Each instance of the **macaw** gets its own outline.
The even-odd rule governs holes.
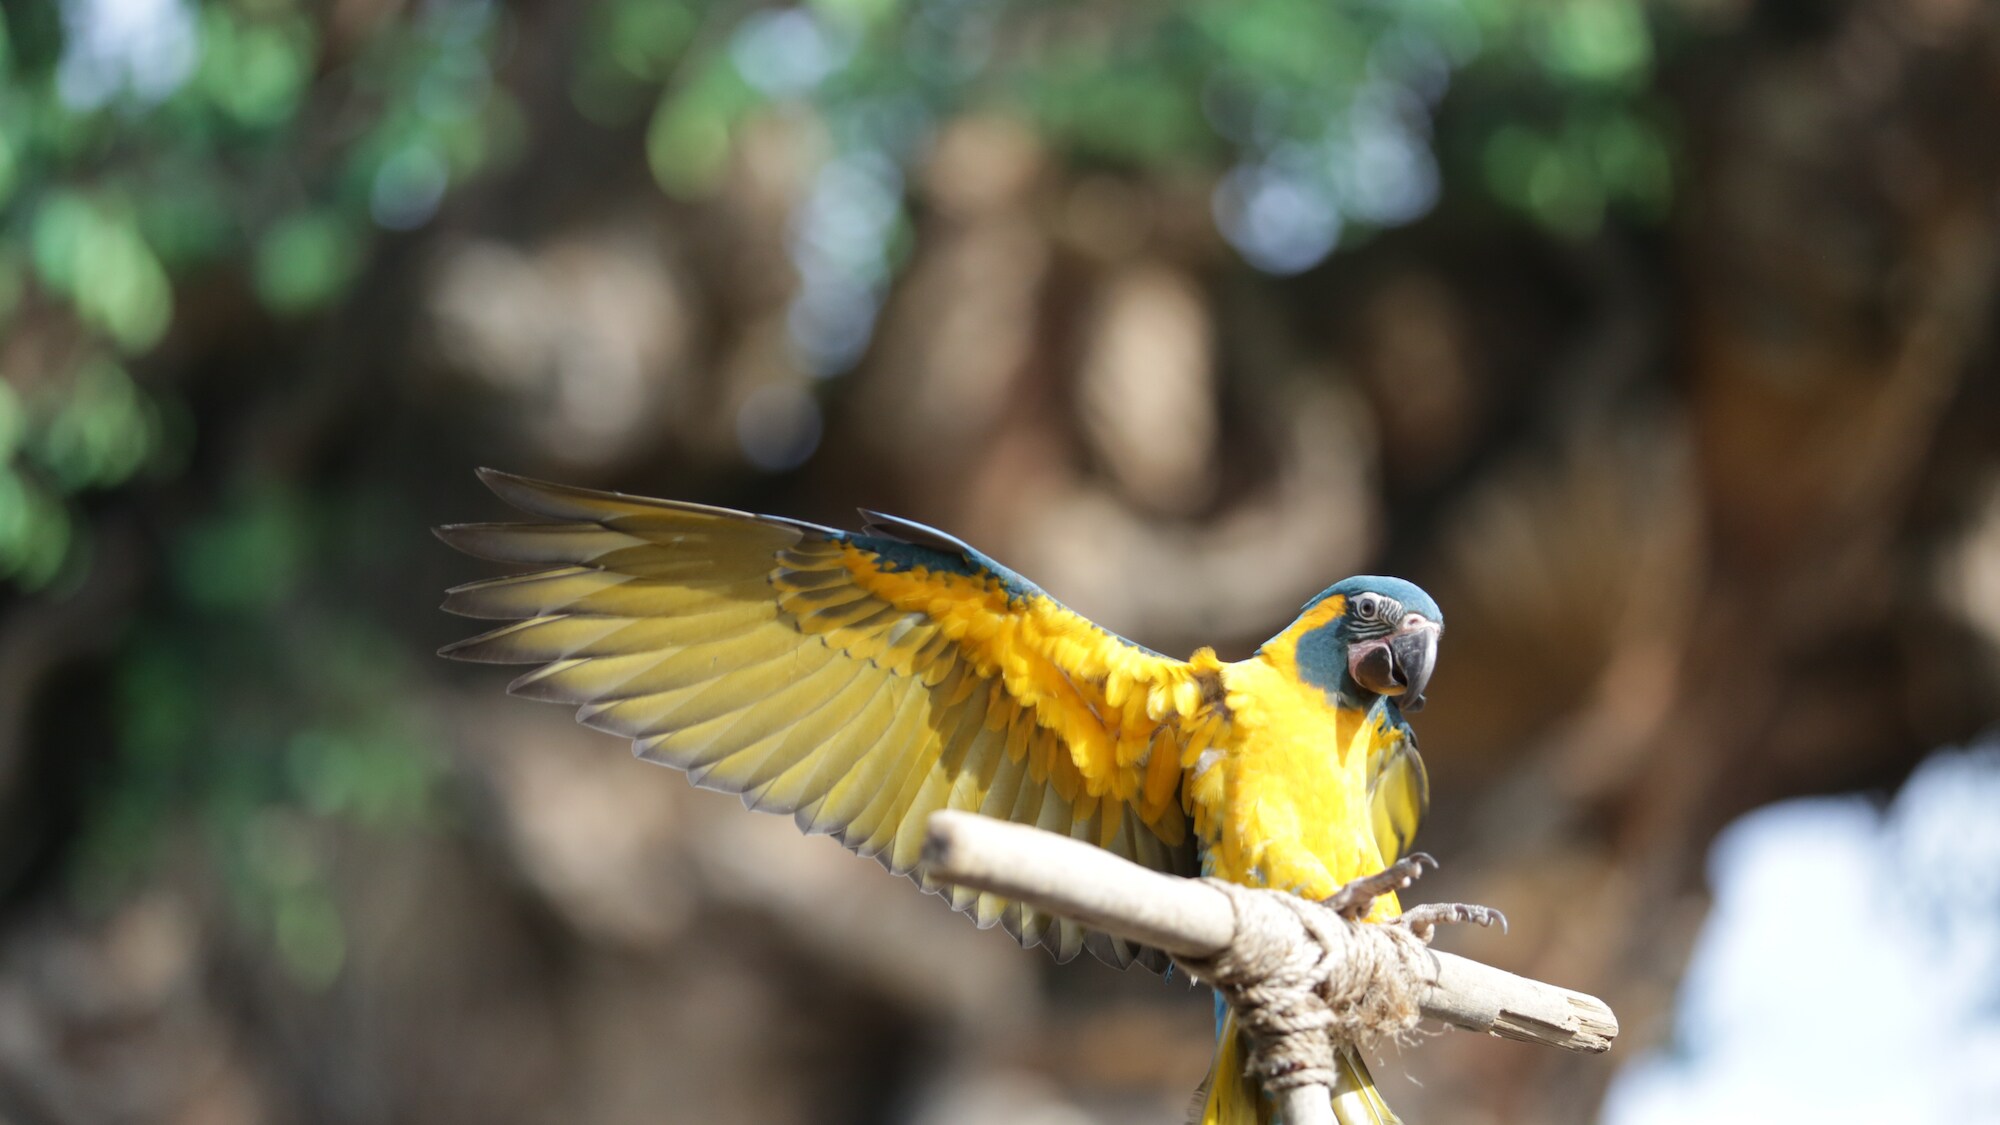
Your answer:
[[[1328,588],[1247,660],[1225,663],[1208,647],[1178,661],[1097,627],[1013,571],[957,539],[914,522],[867,511],[858,534],[788,519],[550,484],[488,470],[479,475],[503,501],[546,522],[450,525],[437,530],[444,542],[473,555],[536,569],[450,589],[444,610],[508,623],[441,650],[454,659],[540,665],[509,684],[511,694],[577,706],[579,721],[632,739],[637,757],[683,770],[694,784],[739,794],[750,808],[791,814],[806,833],[829,833],[989,925],[1067,961],[1083,949],[1114,965],[1167,969],[1164,955],[991,895],[933,884],[918,863],[930,813],[967,809],[1074,836],[1156,870],[1287,890],[1381,923],[1399,915],[1392,879],[1427,805],[1427,778],[1404,713],[1420,709],[1435,661],[1443,617],[1430,596],[1402,579],[1357,576]],[[1225,1013],[1200,1118],[1209,1125],[1269,1122],[1274,1106],[1243,1072],[1241,1039]],[[1345,1052],[1333,1110],[1343,1124],[1395,1122],[1356,1053]]]

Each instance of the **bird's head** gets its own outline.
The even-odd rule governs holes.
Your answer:
[[[1424,707],[1424,693],[1434,670],[1443,618],[1434,600],[1414,583],[1392,577],[1357,576],[1331,586],[1309,603],[1288,634],[1296,631],[1295,652],[1300,678],[1321,688],[1344,705],[1365,708],[1377,697],[1394,697],[1403,711],[1414,712]]]

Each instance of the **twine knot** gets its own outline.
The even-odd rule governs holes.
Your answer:
[[[1220,991],[1250,1039],[1249,1070],[1272,1092],[1301,1085],[1337,1086],[1336,1051],[1413,1028],[1419,1019],[1419,992],[1430,977],[1428,948],[1408,927],[1353,923],[1321,904],[1289,894],[1245,887],[1212,878],[1201,880],[1229,897],[1236,917],[1235,941],[1207,959],[1178,958],[1189,974]]]

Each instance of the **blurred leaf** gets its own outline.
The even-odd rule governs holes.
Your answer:
[[[1079,57],[1035,76],[1028,92],[1029,105],[1044,126],[1091,153],[1146,165],[1201,150],[1210,138],[1188,84],[1154,66],[1104,67],[1086,57]]]
[[[258,296],[273,312],[296,314],[317,308],[339,296],[358,268],[362,251],[363,236],[346,217],[335,211],[322,209],[297,213],[277,222],[264,234],[257,248],[253,277]]]
[[[128,353],[149,348],[165,330],[171,311],[171,289],[163,267],[139,234],[128,210],[109,208],[79,193],[66,191],[53,194],[39,207],[34,220],[34,255],[38,274],[51,289],[67,296],[84,322],[103,329]]]
[[[26,589],[35,589],[46,583],[50,574],[46,557],[54,551],[54,545],[44,542],[52,536],[63,539],[62,550],[67,549],[65,532],[49,526],[46,498],[9,465],[0,461],[0,578],[10,578]]]
[[[388,826],[411,823],[421,818],[433,777],[431,760],[420,749],[385,732],[373,737],[353,738],[331,730],[309,729],[295,734],[288,749],[287,764],[294,785],[310,808],[325,816],[352,816],[365,825]]]
[[[653,117],[647,136],[647,157],[655,178],[669,194],[687,198],[707,195],[717,184],[730,151],[733,131],[739,117],[753,105],[754,93],[725,59],[713,60],[702,75],[689,87],[662,100]]]
[[[223,610],[265,610],[274,606],[297,589],[312,551],[309,529],[293,497],[279,490],[267,489],[239,498],[227,511],[196,523],[183,532],[174,552],[173,569],[178,588],[193,606]]]
[[[336,905],[323,888],[290,892],[279,898],[275,919],[276,943],[286,965],[300,982],[309,988],[325,988],[333,983],[345,961],[346,951],[345,928]]]
[[[21,170],[20,159],[17,150],[18,143],[10,134],[8,130],[0,129],[0,205],[4,205],[16,188]]]
[[[636,79],[658,81],[666,79],[671,62],[677,58],[696,29],[700,18],[689,4],[654,0],[618,0],[600,7],[587,32],[591,39],[587,51],[607,55],[624,73]]]
[[[59,405],[38,436],[36,458],[67,493],[122,483],[140,469],[157,447],[159,430],[155,408],[118,364],[104,358],[86,363],[74,377],[69,397]]]
[[[1580,82],[1629,85],[1643,79],[1652,57],[1651,38],[1641,0],[1564,0],[1549,7],[1543,34],[1543,55],[1550,69],[1563,78]]]
[[[812,0],[811,7],[826,16],[831,23],[856,29],[894,24],[909,8],[915,6],[903,0]]]
[[[198,172],[163,172],[154,188],[138,199],[138,230],[170,274],[206,264],[232,249],[242,227],[241,218],[230,210],[227,199],[213,191]]]
[[[249,127],[272,127],[283,123],[295,113],[311,70],[314,37],[311,27],[300,18],[244,19],[227,5],[209,4],[203,10],[200,82],[209,100],[237,122]]]
[[[9,463],[19,447],[26,432],[27,422],[24,405],[10,383],[0,379],[0,466]]]

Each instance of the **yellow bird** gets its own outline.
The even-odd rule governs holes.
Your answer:
[[[1400,910],[1380,873],[1405,852],[1427,802],[1426,776],[1402,712],[1419,708],[1435,661],[1442,616],[1429,595],[1399,578],[1353,577],[1319,594],[1295,621],[1242,662],[1224,663],[1207,647],[1180,661],[1120,638],[1067,609],[1017,574],[947,534],[871,511],[860,534],[725,509],[560,486],[487,470],[479,475],[508,504],[548,522],[452,525],[438,530],[443,541],[476,556],[538,568],[449,590],[446,611],[509,623],[441,650],[455,659],[541,665],[511,682],[510,693],[577,706],[579,721],[633,739],[638,757],[685,771],[696,785],[739,794],[750,808],[791,814],[804,832],[823,833],[950,898],[954,907],[1066,960],[1085,949],[1113,964],[1167,968],[1163,955],[991,895],[933,885],[917,865],[929,815],[942,808],[970,810],[1067,834],[1161,871],[1284,889],[1381,922]],[[1244,1074],[1240,1038],[1225,1018],[1201,1116],[1208,1125],[1270,1121],[1273,1105]],[[1394,1122],[1359,1057],[1347,1052],[1333,1106],[1340,1122]]]

